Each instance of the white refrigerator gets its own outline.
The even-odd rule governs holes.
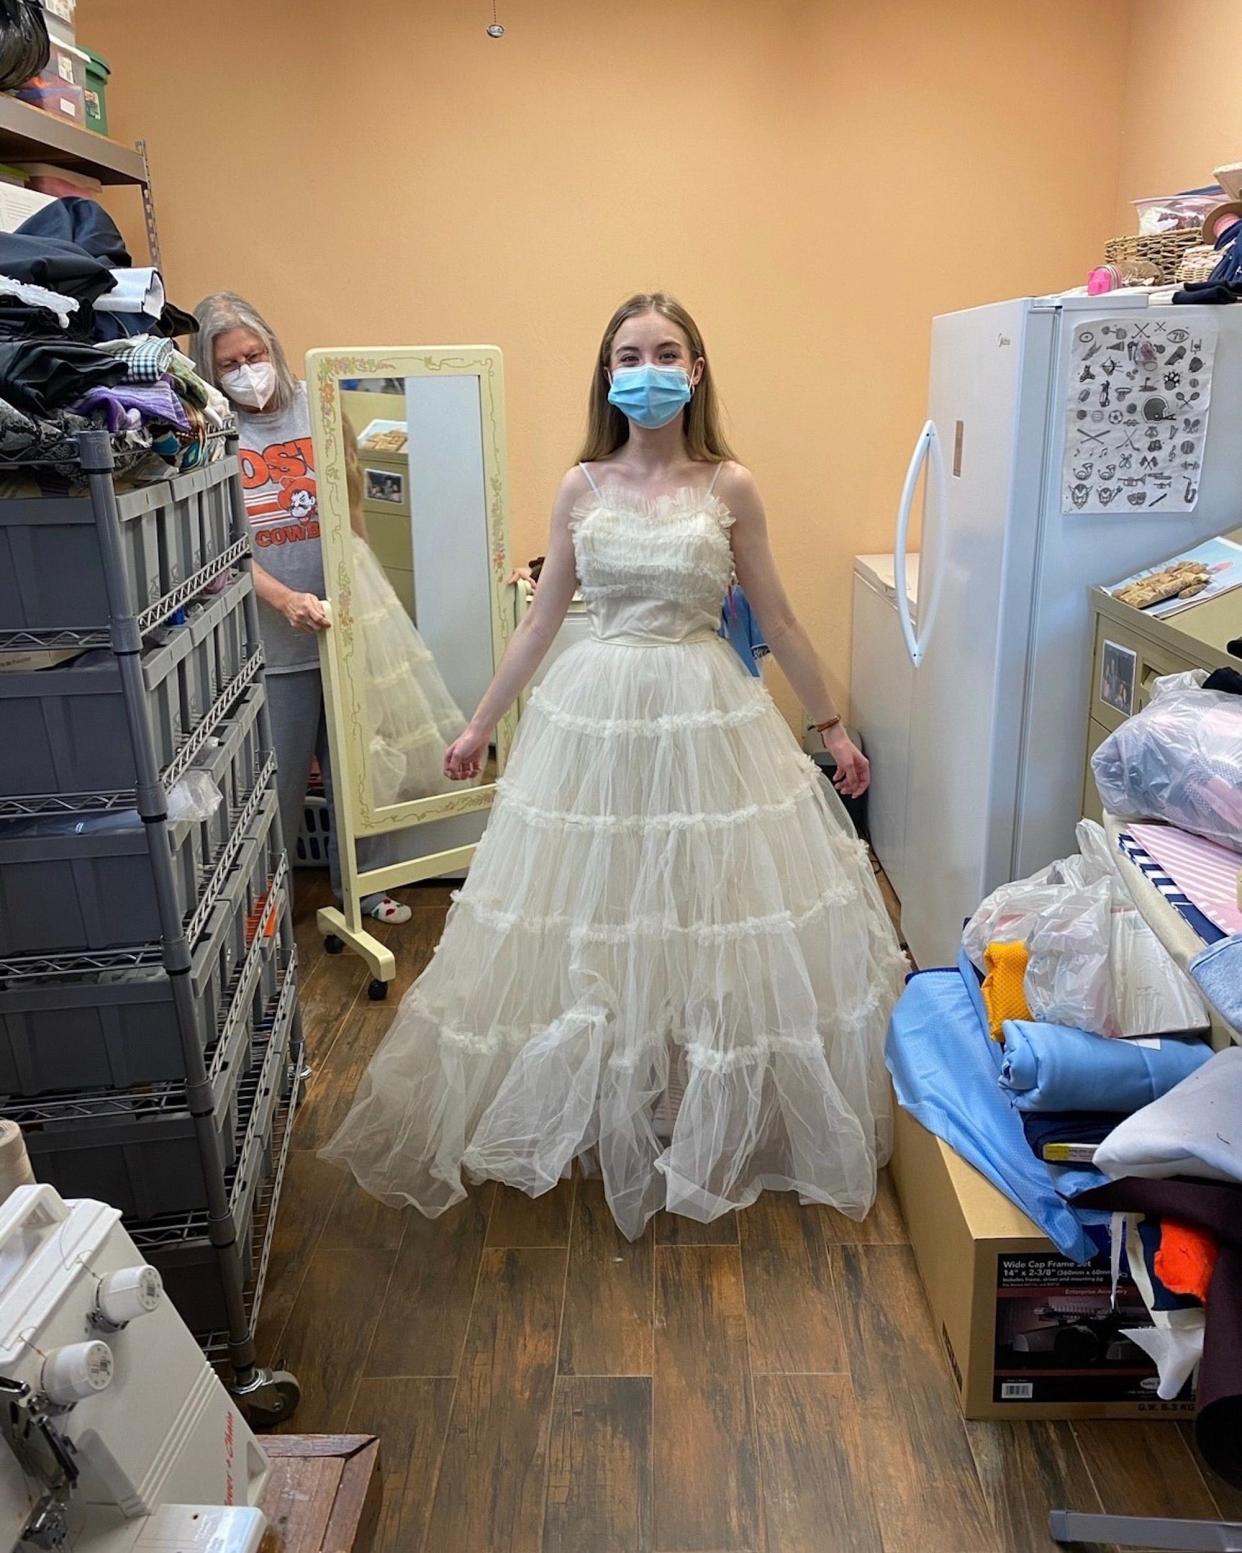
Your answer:
[[[907,888],[906,821],[911,712],[914,674],[899,622],[894,558],[891,554],[854,557],[850,700],[852,724],[858,729],[871,765],[872,779],[867,801],[867,821],[871,845],[900,901]],[[918,555],[908,555],[906,570],[906,599],[911,618],[917,617]]]
[[[911,515],[920,485],[924,495],[917,622],[897,592],[913,679],[904,843],[903,931],[917,964],[926,967],[954,962],[964,921],[991,890],[1073,852],[1085,746],[1090,661],[1089,592],[1242,523],[1242,308],[1149,307],[1146,294],[1120,292],[1107,297],[1022,299],[939,317],[933,325],[928,421],[916,442],[894,535],[898,575],[910,543]],[[1116,480],[1116,505],[1109,512],[1077,509],[1086,487],[1070,484],[1080,451],[1086,475],[1092,425],[1076,408],[1081,398],[1104,429],[1133,404],[1096,416],[1099,393],[1082,340],[1113,337],[1120,322],[1142,340],[1143,361],[1165,381],[1185,384],[1185,361],[1168,370],[1147,341],[1190,333],[1214,341],[1215,359],[1196,382],[1194,406],[1178,403],[1186,387],[1169,396],[1171,411],[1206,411],[1206,429],[1182,447],[1199,466],[1194,510],[1174,511],[1149,488],[1140,508],[1135,483],[1148,455],[1126,460],[1129,485]],[[1138,409],[1140,448],[1158,439]],[[1185,501],[1190,474],[1179,478],[1173,501]]]

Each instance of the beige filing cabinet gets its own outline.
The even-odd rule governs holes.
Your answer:
[[[410,509],[408,460],[405,454],[376,453],[360,447],[360,460],[364,482],[363,508],[370,545],[410,617],[415,619],[414,594],[413,546]]]
[[[1091,757],[1112,731],[1125,721],[1127,714],[1109,701],[1125,701],[1125,686],[1132,685],[1131,715],[1147,704],[1154,680],[1181,672],[1231,667],[1242,672],[1242,660],[1227,653],[1225,643],[1242,636],[1242,588],[1187,609],[1164,621],[1116,600],[1103,589],[1092,590],[1093,654],[1082,806],[1083,816],[1101,822],[1103,815],[1091,767]]]
[[[404,452],[383,452],[370,449],[364,440],[367,429],[376,421],[405,423],[405,395],[351,389],[341,393],[342,410],[348,415],[360,440],[359,455],[363,478],[363,509],[370,545],[410,617],[416,620],[408,456]]]

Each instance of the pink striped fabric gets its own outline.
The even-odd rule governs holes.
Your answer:
[[[1161,866],[1199,910],[1227,934],[1242,934],[1242,912],[1237,904],[1238,881],[1242,866],[1242,856],[1220,845],[1169,826],[1134,824],[1126,827],[1136,840]]]

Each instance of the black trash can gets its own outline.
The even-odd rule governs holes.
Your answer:
[[[860,838],[870,843],[868,824],[868,793],[864,792],[860,797],[852,798],[838,792],[837,794],[849,815]],[[827,782],[831,783],[837,769],[836,763],[830,752],[820,747],[812,752],[812,757]],[[865,756],[866,752],[861,736],[854,730],[847,729],[851,739]],[[819,735],[814,734],[815,742],[820,742]]]

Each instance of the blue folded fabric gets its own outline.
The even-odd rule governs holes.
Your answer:
[[[1076,1029],[1029,1021],[1006,1021],[1003,1027],[1004,1045],[998,1084],[1020,1111],[1107,1111],[1126,1116],[1151,1103],[1188,1077],[1213,1055],[1209,1043],[1194,1039],[1128,1040],[1110,1039]]]
[[[1242,1031],[1242,935],[1235,935],[1218,941],[1199,953],[1189,964],[1190,974],[1208,1001],[1235,1030]]]
[[[1020,1118],[997,1087],[1000,1050],[981,1021],[977,974],[968,964],[960,969],[933,970],[913,975],[892,1016],[885,1053],[898,1102],[927,1130],[944,1140],[1030,1218],[1064,1255],[1082,1264],[1097,1254],[1101,1242],[1092,1235],[1108,1218],[1096,1210],[1075,1211],[1059,1196],[1049,1171],[1028,1147]],[[1071,1172],[1071,1187],[1099,1186],[1101,1179],[1097,1173]]]

